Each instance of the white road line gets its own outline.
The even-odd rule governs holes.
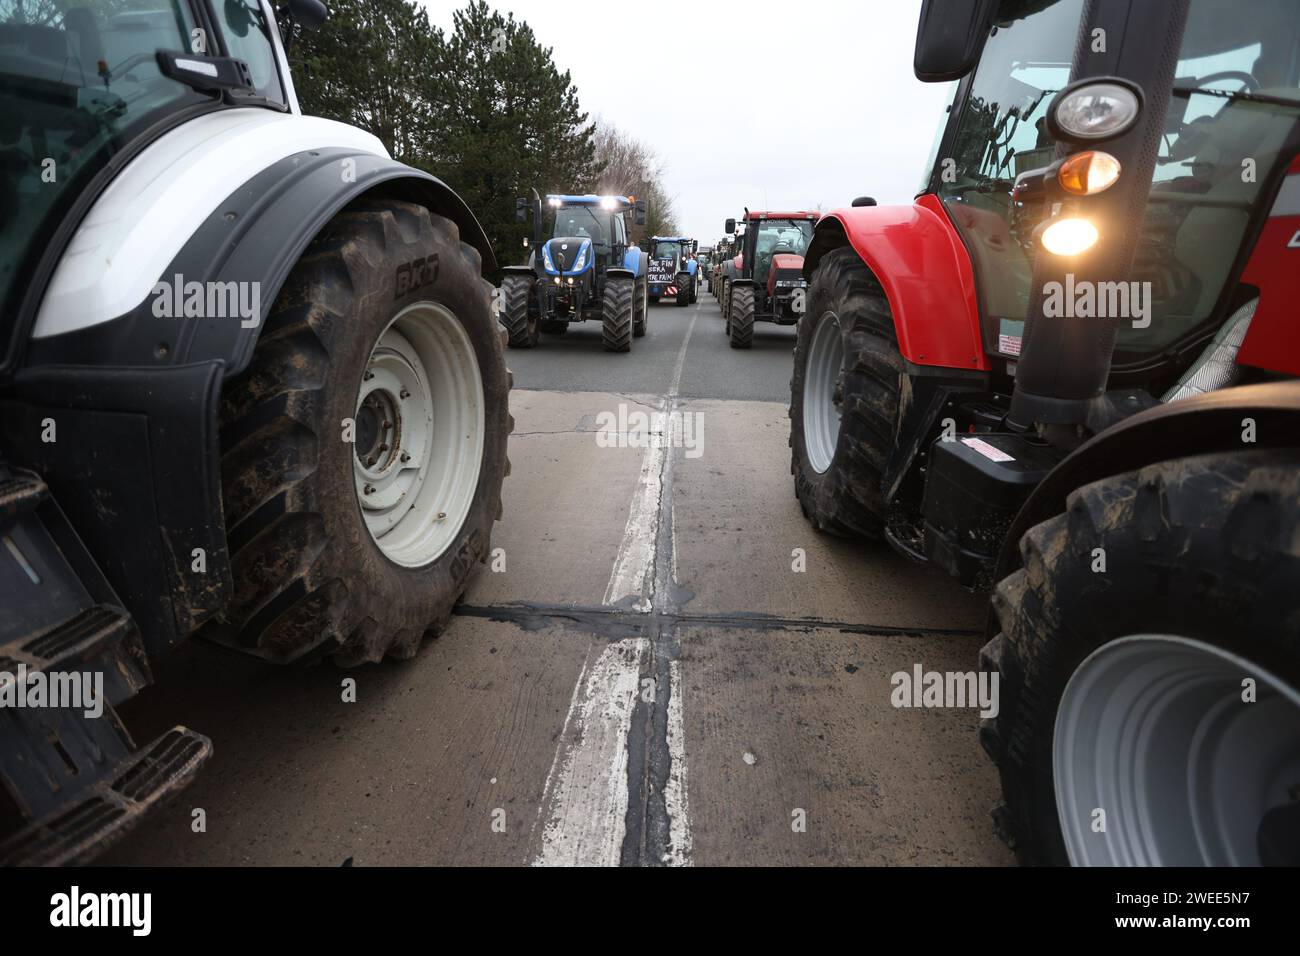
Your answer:
[[[692,838],[689,820],[687,770],[682,698],[684,692],[680,670],[680,661],[669,661],[670,695],[667,713],[667,744],[672,765],[664,789],[665,806],[670,821],[669,848],[664,862],[676,866],[692,866]]]
[[[679,423],[674,406],[679,389],[688,347],[698,316],[698,305],[679,350],[669,391],[661,408],[653,416],[651,442],[644,455],[628,518],[603,599],[604,605],[611,605],[631,595],[636,597],[632,607],[642,614],[651,611],[654,594],[653,574],[660,521],[659,511],[665,462],[676,440],[675,430]]]
[[[620,862],[628,805],[628,736],[642,668],[652,647],[649,639],[639,638],[608,644],[591,665],[584,664],[577,681],[538,812],[538,825],[542,825],[541,848],[532,865],[616,866]],[[696,307],[680,348],[668,394],[653,417],[651,442],[644,454],[625,529],[604,597],[606,606],[632,594],[635,610],[650,613],[657,593],[654,571],[665,467],[673,448],[678,419],[675,408],[687,351],[700,309]],[[671,661],[668,736],[672,767],[664,794],[670,819],[670,847],[667,861],[681,866],[690,862],[691,840],[687,811],[685,749],[678,663]],[[674,539],[670,564],[675,579],[676,559]]]
[[[644,454],[628,518],[603,599],[604,605],[611,605],[630,595],[635,596],[633,609],[641,613],[648,613],[652,608],[655,546],[659,525],[659,510],[665,458],[671,449],[671,436],[664,433],[671,429],[671,417],[662,410],[654,412],[649,446]]]
[[[539,813],[547,814],[541,837],[541,848],[533,866],[618,866],[625,833],[628,803],[627,740],[639,685],[640,672],[650,646],[648,639],[638,638],[612,643],[603,648],[594,663],[584,669],[577,683]]]

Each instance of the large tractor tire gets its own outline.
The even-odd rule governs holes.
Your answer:
[[[604,289],[602,307],[602,340],[605,351],[626,352],[630,351],[633,334],[633,320],[635,285],[633,278],[615,277],[607,279]]]
[[[690,287],[689,304],[695,304],[698,302],[699,292],[699,278],[698,273],[690,278]]]
[[[755,300],[754,291],[751,286],[732,287],[728,311],[727,326],[730,347],[734,349],[751,349],[754,334]]]
[[[1001,630],[980,655],[984,670],[998,674],[999,710],[981,724],[980,740],[998,767],[1005,801],[994,810],[995,827],[1024,863],[1150,866],[1300,864],[1300,568],[1300,450],[1264,450],[1207,455],[1165,462],[1089,484],[1070,495],[1066,512],[1031,529],[1019,542],[1024,566],[999,584],[993,604]]]
[[[461,240],[456,224],[416,204],[378,200],[349,208],[328,224],[296,264],[272,309],[248,369],[224,389],[220,412],[222,493],[234,581],[233,599],[208,632],[212,639],[277,663],[332,657],[344,664],[414,656],[425,636],[442,630],[477,565],[487,559],[492,525],[501,515],[501,489],[507,462],[509,375],[478,252]]]
[[[891,309],[878,281],[850,247],[830,251],[819,263],[809,290],[809,308],[798,324],[790,404],[792,464],[796,496],[806,517],[820,530],[840,536],[878,538],[883,532],[885,505],[882,483],[896,428],[905,365],[897,346]]]
[[[643,280],[637,284],[637,291],[634,292],[635,308],[633,319],[633,337],[643,337],[648,331],[648,310],[649,300],[647,280]]]
[[[679,273],[676,277],[676,286],[677,290],[676,299],[676,306],[681,307],[689,305],[691,301],[691,280],[689,274],[685,273]]]
[[[728,285],[725,279],[721,284],[721,288],[719,298],[721,314],[726,324],[729,319],[729,313],[730,301]],[[724,333],[729,335],[729,325],[724,324]]]
[[[535,285],[533,278],[519,275],[506,275],[501,284],[501,322],[507,333],[508,346],[512,348],[532,348],[537,345],[539,337],[539,325],[537,316],[529,309]]]

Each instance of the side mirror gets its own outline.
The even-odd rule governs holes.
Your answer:
[[[971,72],[978,61],[992,26],[998,0],[923,0],[914,53],[914,74],[922,82],[942,82],[960,79]]]
[[[645,225],[647,221],[647,204],[645,200],[636,200],[634,204],[633,215],[634,225],[641,226]]]
[[[877,205],[876,201],[873,197],[865,196],[854,198],[851,204],[854,207],[872,207]]]
[[[307,32],[315,32],[325,23],[329,16],[329,12],[322,0],[288,0],[288,9],[293,20]]]
[[[733,218],[729,218],[725,221],[724,232],[729,235],[734,235],[736,230],[736,220]]]
[[[698,254],[699,248],[699,243],[697,239],[692,242],[692,254]]]
[[[516,198],[515,217],[517,222],[522,223],[527,222],[529,201],[525,198]]]

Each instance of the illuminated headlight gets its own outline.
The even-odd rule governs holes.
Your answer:
[[[1055,103],[1051,115],[1062,138],[1086,141],[1095,141],[1119,136],[1131,128],[1137,120],[1141,106],[1137,91],[1114,81],[1087,82],[1062,92]]]
[[[1095,245],[1099,238],[1098,229],[1086,219],[1074,218],[1064,218],[1051,223],[1043,232],[1041,241],[1045,249],[1054,255],[1067,257],[1081,254]]]
[[[600,204],[602,209],[609,211],[616,209],[618,205],[617,200],[612,197],[603,197]]]
[[[562,204],[562,200],[553,196],[548,199],[548,204],[552,207],[559,208]]]

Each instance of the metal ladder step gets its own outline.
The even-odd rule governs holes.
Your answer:
[[[126,832],[150,810],[188,785],[211,755],[213,746],[208,738],[179,725],[140,750],[128,756],[72,806],[32,822],[0,842],[0,866],[60,866],[88,861]]]
[[[35,509],[48,498],[48,489],[43,480],[33,473],[24,471],[14,471],[8,475],[0,478],[0,530],[6,528],[21,515]]]
[[[68,665],[81,665],[95,657],[113,643],[124,640],[132,634],[134,624],[123,609],[107,605],[94,605],[79,612],[54,627],[34,636],[27,636],[0,646],[0,671],[14,672],[21,662],[29,672],[71,669]]]

